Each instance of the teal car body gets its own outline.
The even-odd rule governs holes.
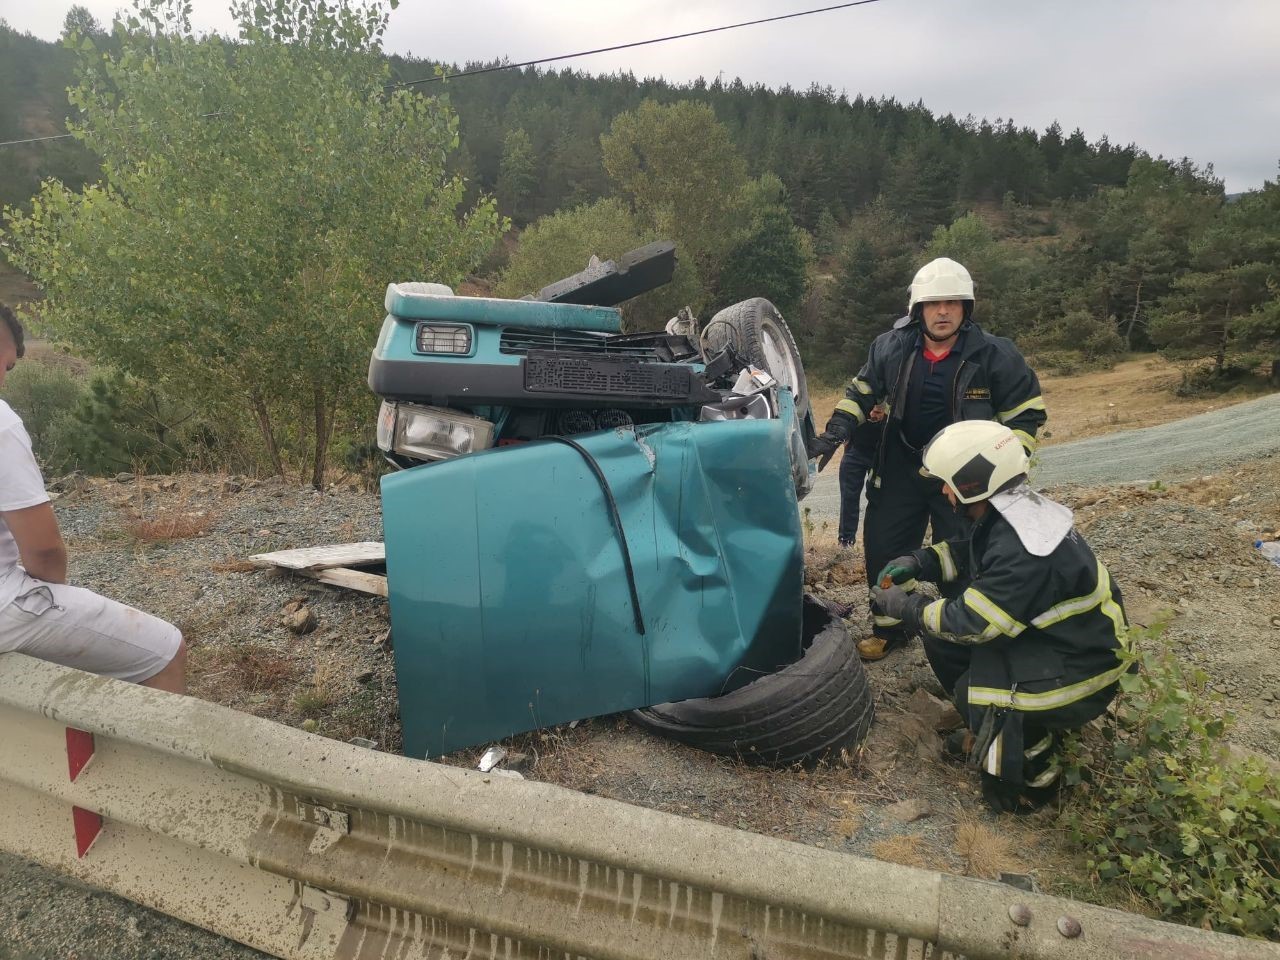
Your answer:
[[[809,469],[798,426],[812,426],[789,389],[769,388],[768,397],[740,397],[724,386],[741,366],[731,350],[712,357],[683,337],[660,334],[624,336],[616,307],[459,297],[429,285],[392,285],[386,299],[388,312],[370,364],[370,387],[384,398],[380,443],[393,455],[405,413],[427,417],[429,441],[455,445],[449,456],[426,463],[395,457],[402,470],[381,479],[388,585],[405,754],[435,756],[540,727],[654,704],[727,692],[794,661],[801,653],[802,559],[796,471]]]

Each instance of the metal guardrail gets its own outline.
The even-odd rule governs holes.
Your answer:
[[[999,885],[844,855],[686,819],[550,786],[371,752],[188,698],[179,698],[7,653],[0,665],[0,848],[288,960],[368,960],[372,958],[594,958],[616,960],[835,958],[1082,960],[1086,958],[1280,959],[1280,946],[1205,932]]]

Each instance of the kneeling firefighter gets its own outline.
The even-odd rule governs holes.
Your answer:
[[[943,428],[923,450],[923,471],[943,482],[945,495],[968,529],[962,535],[894,559],[881,572],[871,598],[875,612],[901,619],[907,628],[921,633],[931,668],[956,705],[968,728],[963,747],[952,741],[980,771],[984,798],[998,812],[1037,806],[1051,797],[1058,787],[1060,734],[1099,716],[1115,695],[1121,675],[1136,666],[1118,657],[1128,648],[1128,632],[1120,591],[1074,526],[1071,510],[1032,491],[1027,484],[1028,456],[1012,429],[993,421],[963,421]],[[932,600],[903,590],[918,578],[947,586],[949,598]]]

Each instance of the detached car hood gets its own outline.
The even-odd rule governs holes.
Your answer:
[[[793,415],[790,392],[780,393],[780,417],[719,422],[672,422],[584,434],[572,438],[590,458],[570,445],[547,440],[487,451],[382,478],[391,618],[406,755],[432,756],[556,723],[664,702],[719,694],[794,661],[801,653],[802,539],[787,438]],[[630,576],[609,503],[611,494],[630,555]]]

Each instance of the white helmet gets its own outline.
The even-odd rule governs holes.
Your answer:
[[[1029,461],[1023,446],[1009,428],[995,421],[967,420],[952,424],[939,431],[925,448],[923,455],[924,472],[943,481],[954,492],[961,503],[968,504],[985,500],[1028,471]]]
[[[971,276],[964,266],[953,260],[944,257],[935,259],[921,268],[914,277],[910,289],[908,313],[912,312],[918,303],[947,300],[975,301],[974,286]]]

